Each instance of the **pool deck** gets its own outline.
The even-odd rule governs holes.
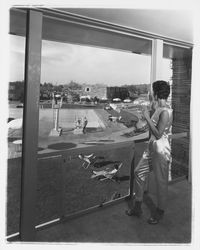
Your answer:
[[[133,131],[133,128],[129,128],[118,131],[112,133],[111,129],[108,128],[107,130],[89,134],[82,134],[78,136],[77,135],[69,134],[68,135],[64,134],[62,136],[58,136],[54,137],[53,136],[45,137],[40,137],[39,139],[38,150],[38,155],[40,155],[48,153],[54,153],[57,151],[62,150],[66,150],[73,148],[74,150],[82,148],[91,147],[95,145],[100,145],[105,146],[111,144],[122,143],[126,143],[132,142],[135,140],[141,139],[148,138],[148,132],[146,132],[130,137],[124,136],[127,132]],[[12,158],[21,157],[21,151],[16,152],[16,148],[12,142],[9,142],[8,159]],[[51,145],[55,145],[56,144],[58,148],[56,149],[52,149]]]

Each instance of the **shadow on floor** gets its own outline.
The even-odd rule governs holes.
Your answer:
[[[77,145],[74,143],[54,143],[56,144],[52,144],[48,145],[48,148],[51,149],[59,150],[66,149],[75,148]]]
[[[108,207],[100,207],[98,211],[83,215],[55,226],[53,226],[47,229],[37,232],[36,241],[49,242],[70,242],[79,243],[77,242],[104,243],[150,243],[156,244],[171,243],[182,244],[191,242],[191,185],[185,180],[169,186],[168,208],[166,209],[166,213],[162,221],[156,225],[150,225],[146,222],[150,215],[151,210],[155,209],[155,206],[149,194],[144,196],[143,213],[142,218],[137,218],[128,216],[124,213],[128,207],[127,201],[123,201],[120,203],[112,205]]]
[[[93,165],[94,168],[101,168],[111,164],[116,164],[120,162],[118,161],[102,161],[100,162],[95,162]]]

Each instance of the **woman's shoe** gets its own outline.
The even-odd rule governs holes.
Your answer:
[[[148,223],[152,225],[154,225],[158,224],[161,219],[163,218],[164,214],[164,210],[162,210],[158,208],[157,208],[154,214],[155,215],[153,215],[148,219]]]
[[[125,211],[126,215],[131,216],[135,216],[139,218],[140,216],[141,218],[142,212],[143,211],[135,211],[134,209],[130,209]]]
[[[159,223],[159,220],[154,217],[150,217],[148,220],[148,223],[152,225],[155,225]]]
[[[129,216],[133,216],[140,217],[142,215],[142,211],[141,206],[142,202],[138,201],[136,201],[135,204],[134,208],[127,210],[126,209],[126,214]]]

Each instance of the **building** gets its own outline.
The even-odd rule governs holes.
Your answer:
[[[125,87],[107,87],[107,97],[109,100],[113,100],[115,98],[121,98],[119,99],[123,100],[129,97],[129,92],[127,88]]]
[[[108,97],[107,96],[107,87],[105,85],[101,84],[96,84],[92,85],[83,85],[81,90],[79,92],[80,97],[82,96],[86,96],[90,98],[98,97],[96,98],[100,99]]]
[[[94,85],[84,85],[82,89],[82,90],[79,91],[80,97],[83,96],[83,97],[87,96],[88,98],[92,98],[96,97],[99,99],[106,99],[110,101],[111,101],[115,98],[119,98],[122,100],[123,100],[130,96],[129,93],[128,89],[125,87],[108,87],[104,85],[98,84]]]
[[[9,84],[8,95],[8,99],[11,101],[23,101],[24,93],[24,83],[22,82],[18,82],[18,81],[16,82],[10,82]]]

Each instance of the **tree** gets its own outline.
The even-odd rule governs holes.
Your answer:
[[[99,99],[96,95],[93,99],[94,102],[99,102]]]
[[[71,94],[73,102],[79,102],[80,101],[80,97],[78,93],[74,92],[71,92]]]
[[[24,81],[18,81],[14,82],[10,82],[9,85],[9,99],[16,100],[23,102],[24,100]]]
[[[54,87],[54,91],[58,92],[62,92],[64,88],[63,85],[57,85],[55,86]]]
[[[68,83],[68,88],[72,90],[78,90],[82,89],[82,85],[79,84],[73,81],[70,81],[69,85]]]
[[[91,101],[87,96],[86,101],[88,103],[92,102]]]

